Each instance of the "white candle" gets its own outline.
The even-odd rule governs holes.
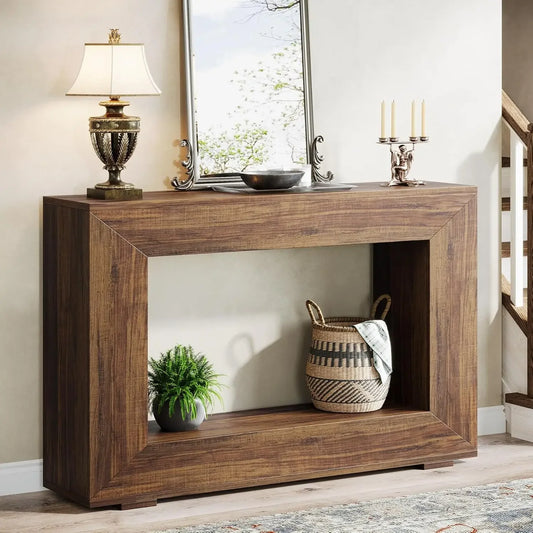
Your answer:
[[[426,137],[426,105],[425,100],[422,101],[421,110],[421,135],[422,137]]]
[[[381,103],[381,127],[380,138],[385,138],[386,134],[386,122],[385,115],[386,111],[385,106],[385,102],[384,99]]]
[[[416,124],[415,126],[416,117],[415,102],[413,99],[411,106],[411,137],[416,137]]]
[[[391,138],[396,138],[396,105],[394,100],[393,99],[391,106]]]

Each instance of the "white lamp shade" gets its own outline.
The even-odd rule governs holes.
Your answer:
[[[155,83],[149,71],[146,61],[143,44],[85,44],[85,52],[79,73],[73,85],[66,94],[79,96],[90,95],[117,97],[124,96],[149,95],[158,95],[162,93]]]

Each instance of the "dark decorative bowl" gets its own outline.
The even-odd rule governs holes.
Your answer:
[[[259,190],[284,189],[288,189],[299,183],[305,171],[295,170],[268,170],[266,171],[257,171],[249,173],[241,173],[241,178],[246,185],[254,189]]]

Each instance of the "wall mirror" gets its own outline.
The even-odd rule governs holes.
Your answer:
[[[313,123],[308,28],[308,0],[183,0],[184,40],[187,97],[187,138],[181,143],[187,154],[182,164],[185,169],[184,175],[171,181],[175,188],[185,190],[241,180],[238,173],[253,169],[291,168],[308,163],[313,164],[313,181],[329,181],[332,175],[322,179],[318,169],[321,158],[316,151],[316,143],[322,141],[321,137],[314,138]]]

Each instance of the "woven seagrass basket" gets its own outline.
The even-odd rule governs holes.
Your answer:
[[[385,301],[385,307],[378,319],[384,319],[390,309],[391,299],[387,293],[377,298],[372,307],[370,318],[352,317],[335,317],[325,318],[317,304],[309,299],[305,303],[312,321],[312,341],[306,365],[306,381],[315,407],[323,411],[353,413],[374,411],[382,407],[387,396],[390,384],[390,376],[384,384],[374,366],[372,350],[353,326],[353,325],[376,317],[377,308],[381,302]]]

